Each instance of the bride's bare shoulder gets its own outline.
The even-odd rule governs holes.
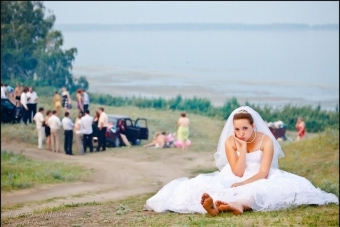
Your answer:
[[[227,137],[225,141],[225,143],[232,141],[234,141],[234,138],[232,134],[231,136]]]
[[[232,135],[228,137],[227,138],[225,141],[225,147],[230,146],[234,147],[235,141],[234,140],[234,136]]]

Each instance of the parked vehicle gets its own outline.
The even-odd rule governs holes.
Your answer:
[[[269,127],[270,130],[276,139],[280,138],[284,140],[286,140],[287,139],[285,134],[286,132],[286,127],[278,128],[273,127]]]
[[[124,133],[129,141],[132,145],[140,145],[142,139],[143,140],[148,140],[149,134],[149,132],[147,124],[147,119],[143,118],[139,118],[134,121],[129,117],[128,116],[120,115],[108,115],[108,119],[109,125],[107,128],[106,137],[107,144],[110,146],[117,147],[124,145],[124,144],[120,136],[119,128],[118,124],[121,119],[124,123],[125,131],[125,133]]]
[[[1,122],[4,123],[19,123],[21,120],[22,116],[21,109],[17,107],[8,99],[3,99],[2,97],[1,102]]]

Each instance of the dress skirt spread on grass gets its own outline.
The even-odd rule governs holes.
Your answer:
[[[215,159],[217,166],[220,170],[210,174],[201,174],[192,179],[184,178],[175,179],[167,184],[155,195],[146,201],[145,209],[161,212],[171,211],[181,213],[207,213],[201,204],[201,198],[203,193],[207,193],[212,197],[214,201],[219,200],[229,203],[237,201],[241,201],[246,204],[255,211],[269,211],[282,209],[300,205],[324,205],[330,203],[338,204],[338,197],[333,194],[325,192],[318,188],[314,187],[310,181],[305,178],[279,169],[278,166],[278,158],[283,157],[283,153],[279,144],[270,132],[267,126],[263,127],[264,122],[257,112],[248,107],[240,107],[233,112],[229,118],[222,132],[218,146],[218,150],[215,154]],[[234,175],[226,158],[224,146],[225,139],[231,135],[232,121],[233,115],[242,108],[246,110],[253,116],[256,130],[264,133],[272,138],[274,145],[274,155],[271,169],[267,178],[255,181],[251,183],[236,187],[231,187],[232,184],[243,181],[258,173],[262,157],[262,150],[256,150],[246,155],[246,168],[242,177],[238,177]]]

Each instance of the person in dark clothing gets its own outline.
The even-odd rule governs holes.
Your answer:
[[[98,123],[100,115],[98,111],[96,111],[93,119],[92,129],[93,131],[93,138],[98,141],[98,131],[99,131],[98,127]]]
[[[62,123],[64,131],[65,138],[64,143],[64,149],[66,154],[69,155],[73,155],[72,151],[73,133],[73,128],[74,124],[70,118],[69,117],[69,112],[65,112],[65,117],[62,119]]]
[[[97,151],[100,151],[100,148],[102,148],[101,151],[105,151],[106,149],[106,132],[108,124],[108,117],[106,113],[104,112],[104,108],[100,107],[99,109],[98,107],[98,113],[99,111],[100,115],[98,123],[99,132],[98,133],[98,144]]]
[[[29,110],[27,104],[27,93],[29,90],[30,89],[26,86],[25,86],[22,93],[20,97],[20,102],[22,106],[22,110],[23,122],[24,122],[26,126],[27,124],[27,123],[29,119]]]

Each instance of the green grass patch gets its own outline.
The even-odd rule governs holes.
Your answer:
[[[29,220],[37,222],[43,222],[48,215],[49,221],[55,221],[54,226],[60,227],[63,226],[133,226],[137,227],[180,226],[194,227],[199,226],[225,227],[232,226],[238,227],[259,226],[319,226],[338,226],[338,205],[314,206],[302,206],[279,211],[261,212],[255,212],[249,211],[240,216],[236,216],[231,213],[223,213],[215,218],[209,215],[195,214],[180,214],[172,212],[162,213],[158,213],[142,210],[146,200],[154,194],[145,194],[147,195],[136,196],[121,200],[103,203],[93,202],[74,204],[64,204],[60,206],[52,208],[46,207],[45,209],[37,210],[31,214],[23,214],[19,216],[10,216],[2,219],[2,224],[14,223],[25,220]]]
[[[326,130],[325,132],[321,133],[317,136],[304,141],[283,143],[282,146],[285,153],[285,157],[279,160],[280,169],[305,177],[313,183],[317,187],[319,187],[323,190],[333,193],[339,196],[339,130]]]
[[[40,161],[30,159],[21,154],[17,154],[1,150],[1,191],[7,191],[21,189],[30,188],[37,185],[76,181],[82,178],[86,172],[85,168],[77,165],[72,165],[58,162],[54,162]]]

